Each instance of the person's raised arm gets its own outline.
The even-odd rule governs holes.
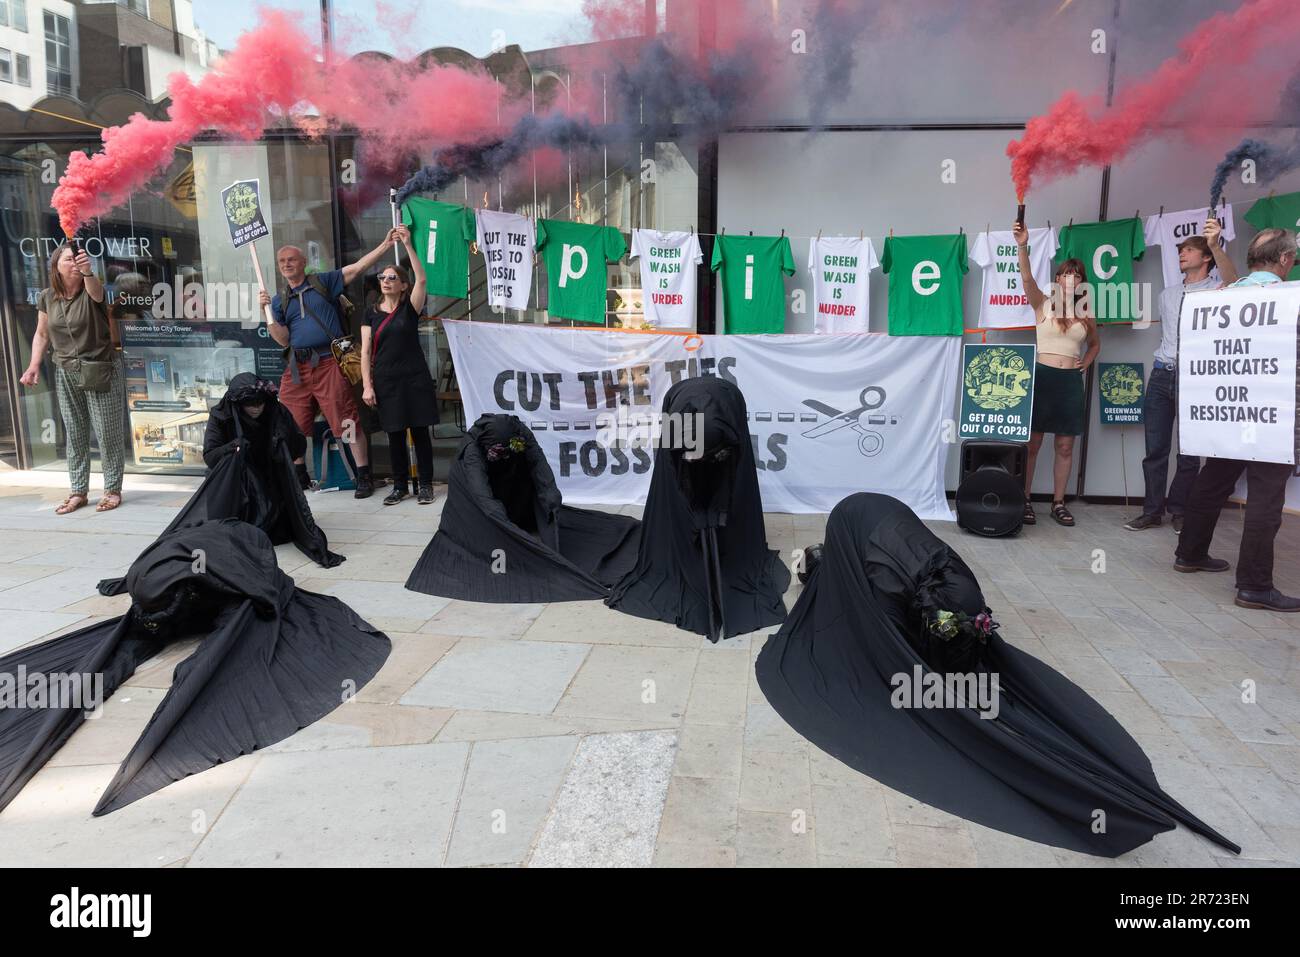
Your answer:
[[[396,230],[390,229],[384,240],[379,245],[356,262],[342,267],[341,271],[343,283],[347,285],[359,276],[364,274],[382,258],[385,253],[391,249],[395,242],[394,234]]]
[[[1228,256],[1221,237],[1222,229],[1217,219],[1212,216],[1207,220],[1203,230],[1204,237],[1209,245],[1216,267],[1224,284],[1229,285],[1235,282],[1240,278],[1237,269]]]
[[[83,248],[75,257],[75,264],[82,277],[86,289],[90,296],[95,302],[103,303],[105,299],[105,289],[102,283],[93,271],[93,266],[90,258]]]
[[[21,385],[34,386],[38,384],[41,364],[45,353],[49,346],[48,319],[47,313],[39,310],[37,324],[32,343],[31,359],[29,365],[20,378]]]
[[[417,314],[422,314],[427,295],[427,285],[425,272],[415,250],[409,228],[405,226],[395,227],[394,233],[396,238],[402,242],[407,254],[413,279],[413,283],[410,293],[410,304]]]
[[[1028,238],[1028,231],[1024,224],[1017,222],[1013,228],[1013,234],[1016,241],[1022,286],[1029,303],[1037,320],[1042,304],[1046,300],[1046,296],[1037,285],[1033,275],[1029,257]]]

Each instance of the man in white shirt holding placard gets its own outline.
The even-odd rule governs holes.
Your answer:
[[[1185,523],[1176,553],[1175,569],[1185,572],[1229,570],[1229,562],[1209,556],[1208,551],[1221,512],[1243,471],[1247,477],[1247,498],[1237,570],[1235,605],[1278,612],[1300,612],[1300,599],[1282,594],[1273,584],[1274,540],[1281,523],[1286,486],[1295,468],[1290,464],[1208,457],[1193,484],[1187,506]],[[1256,236],[1249,247],[1247,263],[1250,274],[1233,285],[1269,285],[1282,281],[1297,262],[1296,234],[1280,229],[1265,229]]]

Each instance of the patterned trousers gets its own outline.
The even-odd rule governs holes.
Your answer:
[[[120,492],[122,487],[125,455],[125,406],[123,373],[120,360],[114,360],[110,390],[103,392],[88,392],[75,387],[60,367],[55,368],[56,394],[66,433],[67,456],[71,490],[75,494],[87,494],[89,487],[90,465],[90,427],[94,429],[100,448],[104,487],[107,492]]]

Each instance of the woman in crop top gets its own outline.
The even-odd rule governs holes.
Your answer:
[[[1084,372],[1100,352],[1100,340],[1085,294],[1086,273],[1082,261],[1069,258],[1057,267],[1051,289],[1045,293],[1034,282],[1028,254],[1028,233],[1023,223],[1016,223],[1014,230],[1025,293],[1037,319],[1037,350],[1031,432],[1026,462],[1024,524],[1034,524],[1036,520],[1029,496],[1038,453],[1046,433],[1054,434],[1053,499],[1051,515],[1060,525],[1073,526],[1076,522],[1064,503],[1067,482],[1071,470],[1075,440],[1084,431]]]

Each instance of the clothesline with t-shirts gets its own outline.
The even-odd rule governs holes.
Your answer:
[[[878,268],[888,279],[888,330],[891,335],[960,335],[974,332],[1032,330],[1036,322],[1019,268],[1019,251],[1011,229],[993,229],[990,223],[972,239],[963,226],[949,234],[899,235],[891,227],[879,253],[865,230],[843,235],[759,234],[718,231],[631,229],[630,244],[616,227],[467,207],[413,196],[402,208],[402,221],[411,227],[431,294],[466,299],[470,251],[484,258],[488,304],[497,310],[529,308],[539,260],[545,266],[548,316],[597,327],[610,324],[606,264],[638,262],[642,287],[615,290],[616,301],[630,300],[627,309],[655,329],[694,329],[697,306],[697,267],[705,262],[700,236],[713,239],[708,268],[719,276],[726,333],[784,334],[787,315],[786,279],[797,273],[791,240],[807,244],[806,270],[811,278],[814,324],[816,333],[868,331],[870,273]],[[1143,221],[1140,210],[1123,219],[1035,227],[1028,230],[1030,270],[1039,289],[1048,289],[1057,264],[1078,258],[1094,290],[1094,308],[1098,323],[1132,323],[1144,313],[1132,268],[1150,246],[1160,246],[1165,285],[1180,281],[1178,244],[1203,231],[1209,207],[1171,212],[1162,207]],[[1257,229],[1285,219],[1300,193],[1257,200],[1245,217]],[[972,263],[980,269],[983,286],[977,323],[968,328],[963,311],[964,281]],[[1224,203],[1215,211],[1225,243],[1236,238],[1232,204]]]

